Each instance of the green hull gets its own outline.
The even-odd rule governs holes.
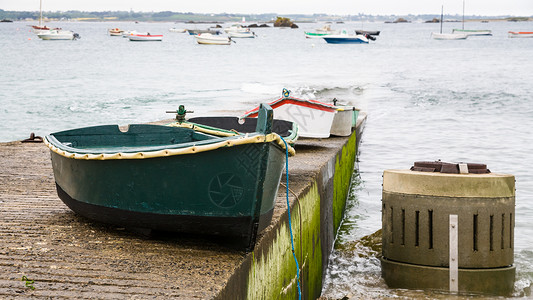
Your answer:
[[[61,132],[45,137],[51,148],[52,165],[59,196],[76,213],[94,220],[126,227],[145,228],[158,230],[234,236],[249,249],[253,248],[257,233],[270,224],[285,158],[285,150],[274,142],[259,142],[238,144],[239,137],[220,138],[199,133],[187,128],[151,125],[131,125],[128,132],[120,132],[117,126],[99,126]],[[187,151],[192,143],[194,148],[189,154],[123,159],[94,159],[74,158],[71,152],[74,148],[81,155],[91,152],[106,153],[112,157],[117,157],[116,150],[121,148],[121,157],[143,153],[143,157],[149,157],[147,150],[164,151],[180,150]],[[234,145],[214,148],[220,141]],[[202,146],[216,149],[201,151]]]

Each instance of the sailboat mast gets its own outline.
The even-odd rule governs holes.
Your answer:
[[[463,31],[464,29],[464,19],[465,5],[465,1],[463,0],[463,11],[462,26]]]
[[[39,27],[43,26],[42,25],[42,0],[40,0],[40,14],[39,23]]]
[[[443,15],[443,4],[441,8],[441,12],[440,27],[440,32],[442,35],[442,31]]]

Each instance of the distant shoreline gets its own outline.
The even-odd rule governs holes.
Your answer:
[[[210,14],[190,13],[165,11],[159,12],[110,11],[102,12],[71,11],[65,12],[57,12],[43,11],[43,20],[47,22],[56,21],[79,21],[112,22],[122,21],[129,22],[161,22],[194,23],[198,24],[205,23],[220,23],[241,22],[244,20],[248,23],[271,23],[278,17],[288,18],[296,23],[345,22],[393,22],[401,18],[411,22],[423,22],[432,20],[435,18],[440,18],[440,14],[398,15],[367,15],[363,14],[351,15],[301,14],[279,14],[275,13],[253,14],[234,14],[230,13]],[[39,17],[39,11],[5,11],[0,8],[0,20],[23,21],[38,21]],[[533,21],[533,16],[524,16],[520,17],[504,15],[502,16],[465,16],[465,22],[469,22],[522,21]],[[455,21],[462,21],[463,15],[444,15],[444,20]]]

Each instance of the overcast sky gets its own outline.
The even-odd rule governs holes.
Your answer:
[[[318,0],[261,0],[257,1],[231,0],[195,0],[189,1],[159,0],[43,0],[43,11],[65,11],[70,10],[93,11],[126,11],[130,10],[137,11],[164,11],[206,13],[246,13],[257,14],[261,13],[296,14],[306,14],[321,13],[343,15],[355,15],[360,13],[378,15],[431,14],[439,14],[443,4],[445,14],[462,14],[463,0],[457,0]],[[501,15],[533,16],[533,0],[465,0],[465,15],[474,15],[499,16]],[[29,11],[39,11],[39,0],[0,0],[0,9],[6,10]]]

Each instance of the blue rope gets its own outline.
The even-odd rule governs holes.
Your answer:
[[[301,300],[300,276],[298,261],[295,252],[293,237],[291,221],[290,207],[289,200],[289,184],[288,163],[288,146],[286,141],[280,136],[285,145],[286,163],[285,167],[286,169],[286,199],[288,210],[288,217],[290,233],[293,257],[295,261],[297,270],[297,283],[299,300]]]

